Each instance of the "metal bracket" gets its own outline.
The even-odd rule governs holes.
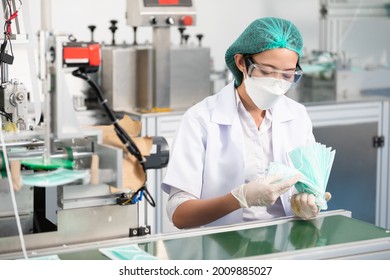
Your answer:
[[[385,140],[384,136],[374,136],[373,139],[373,147],[378,148],[380,148],[384,146],[385,142]]]
[[[131,228],[129,230],[129,237],[140,236],[149,235],[151,232],[151,227],[149,226],[145,226],[147,227]]]

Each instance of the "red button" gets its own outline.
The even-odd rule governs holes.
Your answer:
[[[190,16],[185,16],[181,17],[181,24],[187,26],[189,26],[193,24],[193,18]]]

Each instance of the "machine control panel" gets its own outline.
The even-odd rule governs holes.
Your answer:
[[[127,0],[127,13],[126,11],[127,24],[133,26],[169,27],[174,26],[190,26],[195,25],[196,17],[195,9],[192,0]]]

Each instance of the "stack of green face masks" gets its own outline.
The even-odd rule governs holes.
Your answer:
[[[64,185],[75,182],[82,179],[82,184],[86,184],[90,182],[90,170],[72,170],[61,168],[57,169],[57,170],[38,173],[26,174],[21,176],[21,180],[23,185],[35,186],[40,187],[54,187]]]
[[[299,193],[305,192],[314,195],[316,198],[316,205],[322,210],[327,210],[327,203],[324,197],[335,155],[335,150],[332,151],[331,148],[319,143],[315,143],[304,147],[300,147],[293,150],[289,153],[289,157],[294,167],[290,167],[280,163],[273,162],[269,164],[268,176],[273,175],[277,175],[281,176],[285,179],[289,178],[298,174],[301,174],[301,178],[295,185],[295,187]]]

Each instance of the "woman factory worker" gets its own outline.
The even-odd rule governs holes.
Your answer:
[[[169,194],[167,209],[168,216],[176,227],[183,228],[232,224],[253,220],[261,220],[293,215],[291,204],[293,204],[294,214],[305,219],[314,218],[319,211],[314,201],[314,196],[303,193],[294,195],[292,186],[299,180],[298,176],[283,180],[273,177],[266,177],[267,166],[272,161],[288,164],[288,152],[297,147],[316,142],[312,133],[312,125],[304,106],[285,96],[286,92],[298,81],[302,74],[299,64],[303,44],[300,32],[291,22],[283,19],[267,17],[253,21],[226,51],[225,60],[234,77],[234,81],[226,86],[218,93],[207,98],[190,108],[184,115],[175,137],[167,170],[162,186],[163,190]]]

